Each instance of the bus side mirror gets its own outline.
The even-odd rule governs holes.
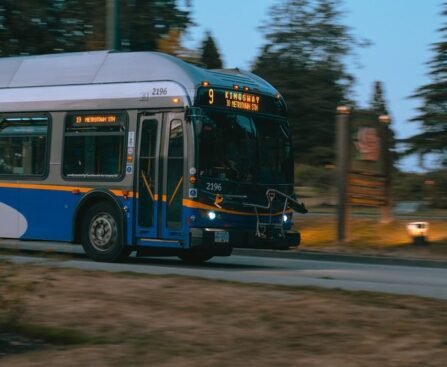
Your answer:
[[[291,201],[289,198],[288,205],[289,207],[296,212],[304,214],[306,214],[308,211],[305,206],[304,203],[300,203],[296,201]]]

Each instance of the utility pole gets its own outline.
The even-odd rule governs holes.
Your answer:
[[[109,50],[120,50],[121,43],[120,30],[120,0],[106,0],[106,17],[107,15],[106,24],[106,48]]]

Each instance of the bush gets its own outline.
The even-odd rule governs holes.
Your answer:
[[[300,186],[307,186],[312,187],[316,189],[322,193],[327,193],[335,188],[335,172],[332,166],[313,166],[300,164],[295,166],[295,185]]]

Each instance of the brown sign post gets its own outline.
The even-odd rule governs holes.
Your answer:
[[[337,219],[338,217],[337,228],[337,242],[342,243],[348,241],[349,227],[349,215],[347,181],[349,166],[349,120],[350,108],[342,106],[337,108],[336,130],[337,138],[336,146],[337,162],[337,176],[338,196]]]
[[[345,107],[338,107],[337,112],[337,150],[338,184],[338,231],[337,240],[341,243],[349,241],[349,225],[350,219],[349,210],[351,205],[381,207],[381,221],[392,221],[390,201],[390,158],[388,144],[388,124],[390,120],[388,116],[379,116],[373,112],[365,110],[351,111]]]

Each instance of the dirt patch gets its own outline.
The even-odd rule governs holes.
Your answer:
[[[45,339],[45,331],[58,329],[84,336],[88,342],[69,345],[49,343],[36,350],[23,351],[19,354],[7,354],[0,358],[0,366],[65,366],[271,366],[444,366],[447,359],[447,302],[371,293],[267,286],[252,286],[179,277],[164,277],[86,272],[75,270],[49,269],[39,266],[22,266],[0,263],[0,295],[15,289],[20,289],[19,299],[25,309],[17,323],[43,329],[41,337]]]

